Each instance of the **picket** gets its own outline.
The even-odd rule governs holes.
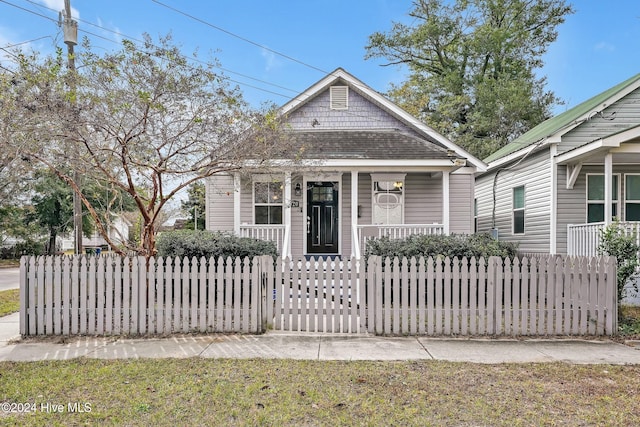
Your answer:
[[[616,260],[601,258],[566,258],[550,256],[531,259],[474,258],[458,260],[445,258],[409,259],[370,257],[367,261],[334,259],[298,260],[264,257],[237,259],[107,258],[85,257],[32,257],[21,260],[21,299],[20,330],[23,335],[73,335],[77,334],[120,335],[143,335],[182,332],[231,332],[254,333],[271,327],[279,330],[342,333],[370,333],[396,335],[612,335],[617,328]]]

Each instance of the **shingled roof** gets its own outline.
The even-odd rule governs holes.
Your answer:
[[[311,159],[442,159],[448,158],[448,151],[429,141],[394,129],[384,130],[378,129],[374,131],[362,130],[310,131],[292,131],[292,137],[296,144],[304,147],[304,157]]]

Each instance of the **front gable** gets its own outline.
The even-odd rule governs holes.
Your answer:
[[[406,159],[426,161],[438,159],[457,160],[478,171],[484,170],[486,165],[466,151],[415,118],[381,95],[342,69],[338,69],[333,72],[282,107],[280,113],[291,130],[301,141],[315,141],[316,148],[306,152],[324,152],[324,157],[337,158],[344,152],[344,159],[355,158],[379,158],[381,149],[385,150],[381,157],[385,159]],[[342,132],[342,142],[340,147],[336,147],[336,132]],[[326,139],[321,138],[322,134],[332,136]]]
[[[350,86],[342,78],[338,80],[304,103],[287,115],[287,121],[292,130],[301,131],[313,130],[320,131],[373,129],[396,129],[408,133],[418,134],[414,130],[366,97]],[[347,108],[332,108],[331,92],[335,88],[346,88],[347,96]]]

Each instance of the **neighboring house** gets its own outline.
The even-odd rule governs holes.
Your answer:
[[[129,237],[129,232],[132,226],[132,222],[127,217],[126,213],[115,216],[115,217],[109,226],[107,231],[110,239],[118,244],[123,244]],[[94,250],[99,248],[102,250],[110,250],[109,246],[105,239],[96,231],[89,237],[83,236],[83,248],[86,250]],[[62,252],[71,252],[75,250],[73,232],[71,232],[59,237],[57,245]]]
[[[383,236],[402,237],[412,234],[445,233],[469,233],[473,231],[473,196],[474,174],[486,168],[483,163],[394,104],[342,69],[337,69],[283,106],[279,113],[286,119],[287,129],[296,142],[305,146],[303,163],[292,170],[288,169],[276,174],[265,174],[253,169],[251,174],[218,174],[206,180],[207,209],[206,218],[207,229],[234,232],[239,235],[274,240],[283,256],[361,256],[366,238]]]
[[[640,73],[569,110],[540,124],[487,158],[488,169],[476,178],[475,196],[477,229],[481,231],[493,231],[499,239],[520,242],[520,252],[580,255],[595,255],[599,240],[599,231],[616,217],[629,229],[640,223]]]

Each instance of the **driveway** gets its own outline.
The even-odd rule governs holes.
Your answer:
[[[0,291],[12,289],[19,289],[19,268],[15,268],[0,268]]]

